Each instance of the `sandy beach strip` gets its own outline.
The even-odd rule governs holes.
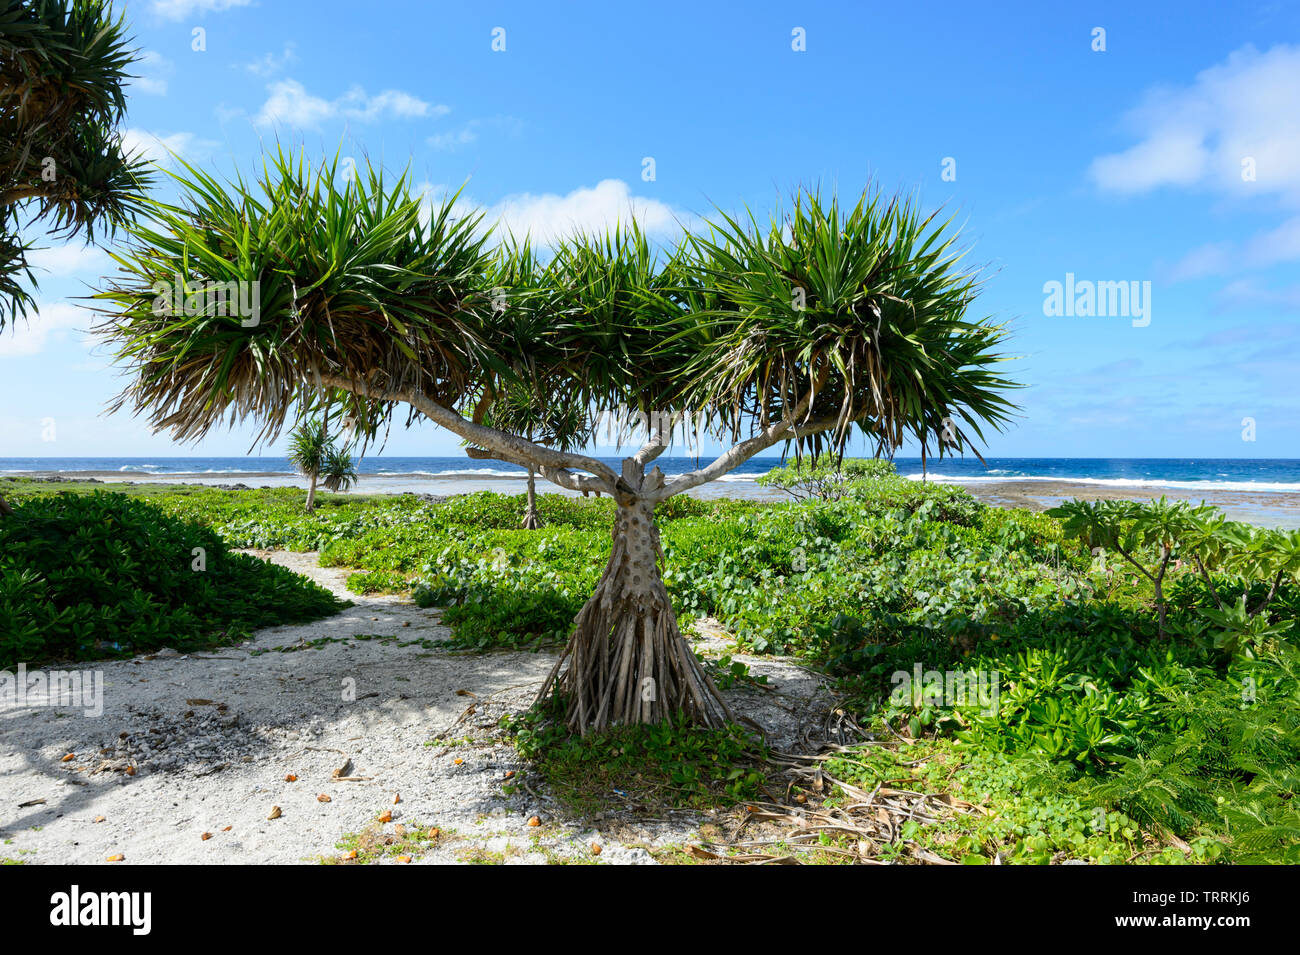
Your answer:
[[[1232,519],[1271,527],[1300,528],[1300,493],[1289,491],[1251,491],[1219,488],[1191,489],[1184,486],[1119,486],[1070,481],[1010,480],[1003,482],[981,482],[962,485],[975,497],[993,506],[1041,511],[1071,499],[1148,501],[1162,497],[1212,505],[1220,508]]]
[[[1230,519],[1271,527],[1300,529],[1300,491],[1188,488],[1185,483],[1162,486],[1149,482],[1136,486],[1066,480],[980,479],[966,482],[958,478],[945,478],[942,483],[960,485],[978,499],[993,506],[1043,511],[1069,499],[1146,501],[1162,497],[1212,505],[1223,509]],[[28,471],[20,477],[40,480],[87,481],[141,485],[197,485],[256,488],[283,487],[307,488],[304,476],[283,471],[156,473],[102,471]],[[505,494],[523,494],[527,488],[523,477],[467,471],[442,474],[412,473],[363,474],[351,493],[359,495],[414,493],[443,496],[489,490]],[[758,486],[751,475],[733,475],[687,492],[703,499],[729,498],[776,501],[787,499],[783,492]],[[539,480],[537,485],[542,493],[578,494]]]

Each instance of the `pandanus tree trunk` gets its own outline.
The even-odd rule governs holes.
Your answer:
[[[305,510],[309,512],[314,509],[317,484],[318,476],[318,472],[312,471],[310,474],[310,481],[306,503]]]
[[[541,523],[536,510],[535,470],[529,467],[527,482],[527,505],[522,525],[523,529],[534,530],[539,528]]]
[[[579,613],[563,654],[549,675],[538,697],[543,701],[553,690],[565,701],[567,726],[582,735],[618,724],[656,723],[678,713],[701,725],[720,726],[732,717],[725,703],[680,632],[659,567],[663,554],[654,517],[654,504],[641,495],[643,478],[632,459],[624,464],[624,479],[629,491],[616,494],[617,510],[612,533],[613,545],[607,566],[592,595]]]

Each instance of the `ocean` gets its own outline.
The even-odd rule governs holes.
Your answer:
[[[1300,459],[987,458],[984,464],[974,457],[930,459],[924,469],[919,458],[895,458],[897,472],[910,478],[969,484],[1012,482],[1069,482],[1121,488],[1164,488],[1189,493],[1199,491],[1300,492]],[[287,478],[294,484],[300,480],[286,458],[267,456],[245,457],[153,457],[109,458],[0,458],[0,474],[110,475],[117,480],[177,479],[182,476],[210,483],[246,483],[249,478]],[[508,463],[472,461],[464,457],[398,457],[376,456],[360,459],[361,487],[402,480],[403,485],[422,478],[442,484],[448,481],[518,480],[525,471]],[[752,483],[755,477],[782,463],[779,457],[761,456],[747,461],[722,480],[731,483]],[[691,470],[709,459],[666,455],[655,462],[669,476]],[[617,469],[621,457],[599,456]]]

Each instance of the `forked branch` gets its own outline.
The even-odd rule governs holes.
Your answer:
[[[574,490],[612,492],[619,477],[607,464],[589,456],[555,451],[533,443],[521,437],[476,423],[430,399],[422,393],[385,389],[341,376],[325,374],[319,379],[323,386],[339,388],[360,396],[382,401],[406,402],[435,423],[456,434],[477,448],[488,452],[497,459],[532,468],[557,485]],[[575,470],[586,471],[592,476],[577,474]]]
[[[651,495],[652,500],[659,501],[720,478],[759,453],[780,442],[834,429],[841,423],[839,418],[825,418],[799,424],[794,423],[801,410],[797,409],[792,414],[768,427],[761,432],[727,450],[706,467],[677,476]]]

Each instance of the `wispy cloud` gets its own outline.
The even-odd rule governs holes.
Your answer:
[[[1219,242],[1206,244],[1190,251],[1171,268],[1169,275],[1170,282],[1263,269],[1276,265],[1300,261],[1300,216],[1296,216],[1265,232],[1261,233],[1242,243]]]
[[[441,151],[451,151],[478,141],[480,133],[490,129],[504,131],[509,135],[518,136],[524,124],[512,117],[502,116],[483,119],[472,119],[458,129],[434,135],[428,138],[427,142],[433,149]]]
[[[285,44],[283,51],[279,55],[269,52],[257,59],[237,65],[247,72],[260,77],[268,78],[281,72],[286,66],[297,62],[296,45],[290,42]]]
[[[1214,300],[1216,311],[1223,312],[1245,309],[1273,308],[1288,309],[1300,309],[1300,285],[1294,284],[1276,288],[1265,287],[1250,279],[1240,279],[1230,283],[1216,294]],[[1297,335],[1294,326],[1286,326],[1283,338],[1294,341]],[[1258,335],[1257,330],[1251,328],[1250,335]]]
[[[28,356],[41,353],[51,341],[63,339],[70,330],[87,330],[93,322],[93,317],[87,310],[68,303],[41,304],[38,312],[31,315],[25,323],[21,320],[14,323],[13,329],[0,336],[0,359]]]
[[[458,130],[439,134],[429,137],[428,142],[431,147],[437,150],[448,151],[473,143],[478,140],[478,132],[476,124],[471,122]]]
[[[128,153],[143,155],[144,159],[167,167],[173,163],[173,154],[191,160],[204,157],[218,144],[189,132],[162,134],[139,128],[128,128],[121,133],[122,145]]]
[[[45,276],[56,277],[97,277],[105,269],[111,265],[112,261],[104,250],[92,245],[68,244],[35,250],[27,255],[27,261],[37,272],[38,278]]]
[[[404,91],[386,90],[372,96],[359,86],[354,86],[340,97],[330,100],[311,94],[298,80],[286,79],[270,84],[268,88],[269,96],[255,119],[256,124],[266,126],[280,124],[303,128],[317,128],[325,122],[340,118],[370,123],[383,118],[413,119],[442,116],[451,111],[446,106],[432,104]]]
[[[131,71],[136,74],[130,83],[131,90],[152,95],[166,95],[170,78],[175,69],[174,63],[163,55],[154,50],[144,50],[130,67]]]

